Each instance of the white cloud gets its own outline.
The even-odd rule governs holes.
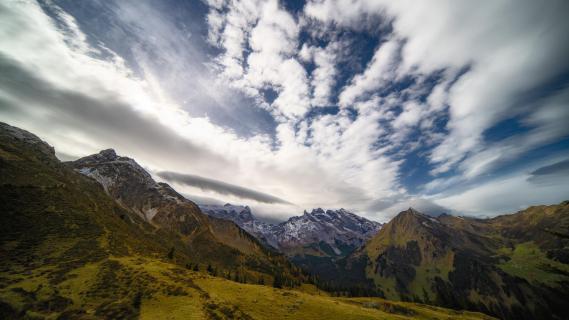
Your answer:
[[[466,158],[459,166],[465,179],[474,178],[492,170],[498,165],[502,164],[509,160],[517,159],[525,153],[537,147],[549,144],[560,137],[569,136],[569,127],[565,124],[569,118],[569,89],[565,88],[551,96],[537,101],[532,106],[532,111],[521,120],[523,125],[530,127],[526,133],[518,134],[493,143],[487,143],[475,153]]]
[[[388,20],[393,19],[393,35],[402,39],[401,62],[396,71],[399,77],[407,75],[418,76],[441,70],[458,70],[462,68],[470,68],[456,82],[450,83],[456,73],[448,73],[432,93],[428,101],[432,110],[440,110],[448,103],[450,116],[447,126],[449,133],[434,150],[430,159],[436,167],[432,174],[443,173],[456,166],[473,174],[482,174],[485,170],[471,170],[471,165],[459,163],[463,161],[473,163],[480,167],[486,167],[476,155],[480,152],[491,154],[492,145],[486,145],[483,135],[484,131],[502,120],[525,112],[523,95],[566,71],[568,67],[569,45],[563,39],[569,26],[569,20],[565,19],[569,3],[561,1],[548,1],[544,3],[529,1],[472,2],[464,1],[455,2],[439,1],[418,3],[414,1],[343,1],[325,1],[310,1],[305,10],[308,16],[327,23],[334,23],[356,29],[361,19],[374,14]],[[344,90],[340,100],[343,105],[350,105],[361,93],[381,88],[382,76],[393,79],[390,68],[378,63],[383,48],[379,49],[365,72],[355,78],[352,85]],[[567,132],[560,130],[552,134],[550,141],[561,137]],[[555,121],[551,119],[547,124],[540,122],[540,127]],[[541,129],[532,131],[537,134]],[[491,159],[484,158],[489,164]]]
[[[244,0],[231,2],[224,5],[225,15],[221,16],[215,7],[210,8],[210,16],[215,18],[208,19],[209,29],[209,37],[223,49],[224,53],[216,59],[222,75],[228,83],[248,94],[257,98],[261,105],[270,109],[278,120],[296,119],[304,115],[310,108],[309,80],[303,67],[296,59],[299,27],[293,17],[285,10],[280,7],[277,0],[257,1]],[[278,95],[274,101],[263,100],[262,91],[268,88],[274,90]]]
[[[411,101],[404,104],[403,110],[399,116],[394,120],[393,124],[394,128],[401,130],[402,129],[408,126],[413,126],[417,124],[421,118],[421,116],[424,111],[425,107],[421,105],[414,101]]]
[[[2,119],[31,131],[44,138],[62,154],[80,156],[110,147],[116,148],[119,154],[132,157],[154,172],[165,170],[197,175],[261,191],[292,202],[297,206],[284,205],[272,206],[246,201],[266,214],[293,215],[313,207],[344,207],[364,211],[367,202],[392,193],[393,187],[399,191],[396,180],[398,163],[392,162],[379,151],[369,147],[383,131],[376,122],[383,114],[370,108],[361,116],[354,119],[345,113],[320,117],[312,121],[283,121],[278,125],[275,140],[266,135],[255,135],[245,138],[214,124],[206,117],[193,117],[165,91],[159,78],[150,67],[138,78],[115,54],[111,60],[87,54],[93,49],[86,41],[78,25],[66,15],[76,32],[63,34],[37,4],[20,2],[3,6],[0,33],[1,66],[6,72],[0,80],[11,85],[0,88]],[[267,59],[278,56],[278,70],[282,87],[275,102],[284,114],[298,115],[304,112],[296,94],[308,83],[303,67],[292,57],[285,58],[294,52],[275,44],[258,43],[256,39],[252,48],[258,54],[267,54]],[[199,197],[221,198],[219,194],[197,188],[175,185],[182,192]],[[275,66],[268,63],[255,69],[265,80],[277,82],[270,73]],[[266,22],[272,30],[287,27],[288,15]],[[295,31],[288,30],[280,33],[293,38]],[[240,203],[243,199],[227,197],[228,202]],[[40,55],[36,49],[39,45],[44,48]],[[266,10],[281,10],[275,6]],[[22,80],[28,85],[19,85]]]
[[[338,50],[337,45],[334,41],[325,48],[314,48],[313,51],[314,62],[316,67],[312,74],[311,86],[314,88],[313,93],[312,104],[315,106],[329,106],[332,93],[332,88],[335,84],[336,70],[335,64],[336,56],[335,51]]]
[[[462,193],[446,197],[436,199],[437,203],[447,207],[453,208],[453,214],[463,215],[484,216],[492,217],[501,214],[513,213],[518,210],[521,210],[533,205],[554,204],[569,199],[569,184],[566,179],[554,181],[550,184],[538,185],[528,182],[528,176],[523,174],[518,173],[517,175],[504,178],[500,178],[474,187],[467,190]]]
[[[376,51],[371,61],[363,73],[355,76],[347,87],[343,88],[339,96],[339,105],[345,107],[350,106],[359,99],[366,98],[366,94],[369,94],[383,87],[388,81],[393,80],[398,66],[397,61],[397,57],[400,46],[398,40],[389,40],[381,45]]]
[[[173,171],[217,180],[266,193],[295,204],[278,206],[246,201],[264,214],[293,215],[311,207],[348,208],[381,221],[409,203],[431,208],[442,205],[461,211],[488,212],[527,203],[515,199],[517,189],[530,203],[560,198],[559,192],[549,196],[550,189],[540,189],[530,196],[530,186],[521,182],[523,174],[464,189],[464,197],[438,193],[485,175],[499,164],[519,157],[525,152],[569,134],[566,127],[568,94],[566,88],[522,106],[523,94],[543,84],[567,68],[568,45],[558,39],[568,27],[562,14],[565,4],[558,2],[544,6],[528,2],[468,3],[388,1],[311,1],[298,18],[285,10],[277,0],[209,0],[207,41],[222,51],[204,66],[208,53],[195,49],[195,35],[181,31],[150,4],[118,6],[120,22],[139,32],[132,54],[139,69],[135,73],[120,55],[105,47],[89,45],[87,36],[73,17],[54,6],[57,24],[34,2],[9,2],[0,4],[0,66],[4,72],[0,77],[0,114],[4,120],[37,133],[66,155],[83,155],[112,146],[121,154],[133,157],[153,171]],[[246,138],[194,111],[211,99],[239,120],[245,117],[235,103],[237,90],[252,98],[255,107],[268,109],[276,122],[275,135],[250,133]],[[340,66],[351,52],[329,27],[376,32],[371,26],[374,19],[382,23],[393,21],[393,33],[380,35],[381,42],[362,72],[350,75]],[[431,196],[412,195],[400,184],[404,154],[422,145],[438,145],[430,157],[437,174],[456,167],[461,174],[433,180],[423,190]],[[484,141],[483,132],[502,119],[518,115],[529,128],[527,132],[494,142]],[[176,184],[181,191],[196,197],[221,198],[213,191]],[[383,92],[391,83],[413,77],[410,87],[392,92]],[[338,97],[341,110],[336,114],[319,114],[317,107],[332,104]],[[325,42],[300,43],[302,30]],[[435,122],[448,115],[447,133],[436,130]],[[485,200],[495,193],[504,196],[504,205]],[[340,92],[334,92],[340,78],[350,79]],[[230,194],[224,200],[238,204],[244,200]],[[409,134],[420,129],[420,138],[409,141]],[[429,78],[433,71],[441,75],[435,80]],[[137,19],[144,12],[145,21]]]

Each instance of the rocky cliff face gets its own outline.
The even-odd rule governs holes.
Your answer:
[[[274,230],[279,241],[279,246],[285,250],[294,250],[296,248],[314,244],[318,244],[320,248],[316,249],[326,255],[335,256],[344,256],[360,246],[379,231],[381,224],[356,215],[344,209],[334,210],[324,210],[320,208],[307,212],[305,211],[302,216],[294,217],[279,225],[278,229]]]

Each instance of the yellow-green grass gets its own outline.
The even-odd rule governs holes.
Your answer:
[[[203,303],[199,297],[193,295],[191,296],[170,297],[169,296],[160,295],[152,299],[142,302],[140,318],[141,320],[166,319],[170,319],[174,320],[179,319],[197,320],[206,318],[206,314],[202,307]]]
[[[512,249],[506,248],[502,248],[499,253],[510,258],[507,262],[499,264],[499,268],[512,275],[523,278],[532,283],[542,283],[551,286],[556,286],[560,282],[569,278],[561,273],[569,274],[569,266],[548,258],[544,252],[533,242],[526,242],[517,245]],[[557,270],[561,272],[552,272],[552,270]]]
[[[304,285],[295,289],[276,289],[268,286],[239,283],[189,270],[164,261],[142,257],[112,257],[96,263],[88,263],[67,273],[64,281],[52,286],[45,276],[47,270],[37,269],[26,277],[11,275],[12,284],[0,290],[0,299],[16,308],[25,308],[25,303],[30,303],[25,297],[26,293],[36,292],[38,301],[45,301],[56,295],[73,301],[70,305],[60,310],[29,309],[26,316],[39,316],[55,320],[64,312],[70,310],[80,310],[85,317],[104,318],[113,315],[144,319],[343,319],[492,319],[482,314],[457,311],[406,302],[393,302],[378,298],[334,298],[310,285]],[[134,305],[134,297],[141,292],[140,306],[121,314],[120,310]],[[109,280],[109,273],[114,277]]]
[[[428,306],[401,302],[391,302],[378,298],[335,298],[324,296],[316,296],[292,290],[279,290],[264,286],[248,285],[229,282],[223,279],[209,278],[202,278],[195,282],[209,294],[212,300],[221,305],[230,305],[235,307],[255,319],[492,319],[477,313],[460,312]]]

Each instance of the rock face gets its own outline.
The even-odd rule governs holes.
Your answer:
[[[280,247],[285,251],[292,250],[296,248],[318,244],[319,247],[315,249],[326,255],[333,256],[344,256],[362,245],[380,230],[381,224],[356,215],[344,209],[334,210],[324,210],[320,208],[307,212],[305,211],[302,216],[293,217],[278,226],[280,227],[275,230]]]
[[[411,209],[402,212],[388,223],[364,246],[339,263],[336,275],[346,274],[352,277],[336,278],[339,286],[358,283],[390,299],[408,300],[462,309],[476,310],[505,319],[568,319],[569,313],[564,305],[569,298],[569,203],[565,202],[559,205],[532,207],[518,213],[490,219],[478,219],[445,215],[434,218]]]
[[[223,219],[231,220],[256,237],[267,244],[291,256],[296,256],[341,257],[345,256],[360,246],[381,228],[381,224],[356,215],[344,209],[332,210],[315,209],[310,212],[306,212],[301,216],[295,216],[279,224],[269,224],[258,220],[253,216],[249,207],[226,204],[222,206],[216,205],[201,205],[200,207],[204,213]]]
[[[117,156],[114,150],[108,149],[95,154],[68,163],[78,172],[94,179],[102,185],[106,192],[123,205],[133,210],[146,221],[170,230],[179,232],[188,237],[201,226],[207,225],[207,219],[200,211],[196,205],[179,194],[167,184],[155,182],[147,171],[131,158]]]

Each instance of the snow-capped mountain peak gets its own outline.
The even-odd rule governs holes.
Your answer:
[[[298,248],[309,246],[319,246],[323,243],[332,251],[334,255],[341,256],[346,254],[346,250],[351,250],[360,246],[380,229],[382,225],[359,216],[344,209],[334,210],[326,210],[319,208],[304,212],[302,216],[294,216],[279,224],[270,224],[260,221],[254,217],[249,207],[226,204],[222,205],[201,205],[200,207],[204,213],[220,218],[230,220],[238,224],[244,229],[266,243],[286,253],[298,253]]]

